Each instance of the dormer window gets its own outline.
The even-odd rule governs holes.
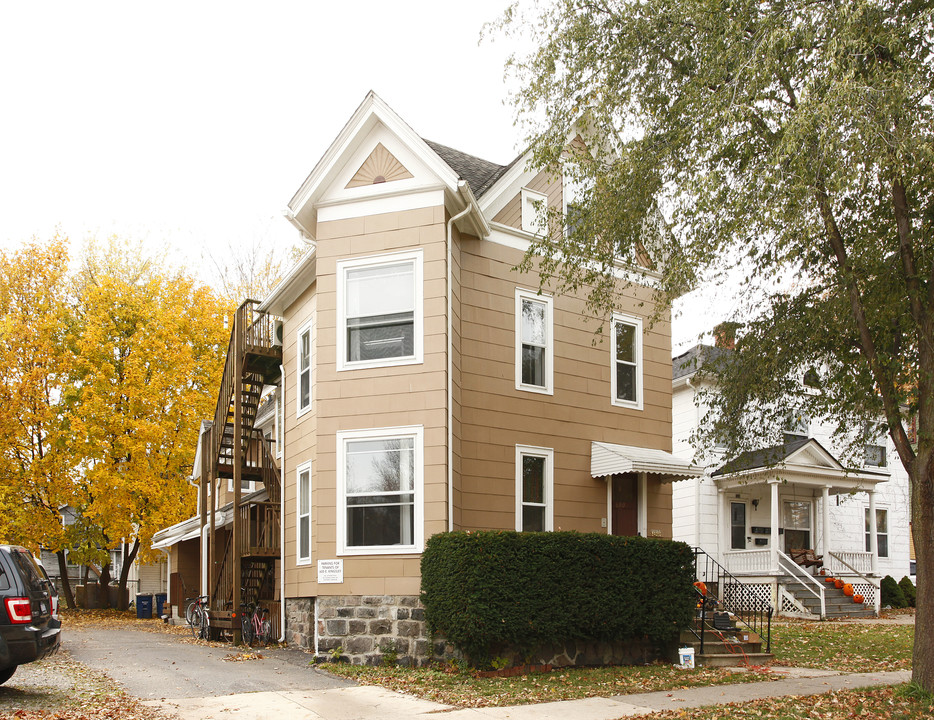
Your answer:
[[[521,212],[522,230],[539,235],[543,235],[547,228],[547,195],[527,188],[521,188]]]
[[[792,411],[787,415],[783,429],[783,442],[787,444],[795,441],[808,439],[809,435],[809,420],[808,416],[798,409]]]

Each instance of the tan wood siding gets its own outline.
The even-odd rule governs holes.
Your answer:
[[[563,179],[548,172],[541,172],[525,186],[531,190],[545,194],[548,199],[548,206],[555,208],[563,208]],[[522,229],[521,191],[515,195],[494,217],[492,221],[517,229]]]

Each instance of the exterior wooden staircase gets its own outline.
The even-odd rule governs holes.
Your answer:
[[[207,561],[212,628],[231,630],[238,640],[239,621],[234,614],[243,602],[254,602],[269,608],[269,618],[278,637],[278,614],[276,562],[280,555],[280,521],[281,478],[278,467],[263,434],[254,427],[265,386],[278,383],[282,361],[281,344],[276,336],[278,318],[256,311],[257,301],[247,299],[236,311],[212,428],[202,436],[202,498],[217,498],[230,481],[233,487],[232,528],[222,534],[215,524],[216,514],[202,504],[202,528],[210,526]],[[244,490],[250,487],[265,488],[266,496],[254,491],[244,499]],[[209,496],[208,487],[215,488]]]
[[[785,590],[790,594],[807,610],[817,619],[822,619],[826,620],[847,617],[875,617],[875,611],[873,605],[866,603],[858,604],[853,602],[852,597],[845,595],[842,589],[837,588],[831,583],[823,583],[825,613],[821,618],[820,599],[807,589],[803,583],[792,577],[787,577],[781,581]],[[821,576],[816,576],[819,580],[823,580]]]
[[[694,548],[695,584],[697,610],[692,626],[680,634],[681,647],[694,647],[695,663],[700,666],[727,666],[760,665],[768,662],[774,657],[771,651],[771,622],[773,608],[700,548]]]

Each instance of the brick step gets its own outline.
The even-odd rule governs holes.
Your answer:
[[[699,666],[712,667],[737,667],[747,665],[763,665],[769,662],[774,658],[774,654],[757,652],[759,653],[734,654],[732,653],[706,653],[703,655],[695,655],[695,664]]]

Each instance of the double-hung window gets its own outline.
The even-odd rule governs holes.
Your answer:
[[[611,400],[613,405],[641,410],[643,406],[643,397],[642,322],[641,318],[619,314],[615,314],[612,321],[611,344],[612,359],[611,374]]]
[[[876,508],[876,533],[878,549],[878,556],[884,558],[888,558],[887,509]],[[865,508],[865,548],[866,552],[871,552],[871,520],[869,508]]]
[[[553,330],[553,298],[545,296],[541,296],[529,291],[517,289],[516,296],[516,385],[517,389],[550,394],[553,392],[553,363],[554,353]]]
[[[298,564],[306,564],[311,562],[311,462],[300,465],[297,469],[297,511],[296,540],[297,546],[296,559]]]
[[[310,410],[312,399],[312,373],[313,363],[312,354],[313,350],[312,341],[312,326],[309,322],[299,330],[297,341],[297,375],[298,379],[297,394],[297,416],[301,416]]]
[[[518,445],[516,449],[516,530],[529,532],[540,531],[551,531],[553,527],[553,475],[554,453],[553,449]]]
[[[422,320],[423,316],[422,253],[418,251],[350,260],[339,262],[337,271],[338,349],[338,370],[346,370],[356,368],[418,363],[422,362]]]
[[[423,524],[423,428],[419,426],[342,432],[338,434],[338,553],[355,554],[418,552],[422,550]]]

